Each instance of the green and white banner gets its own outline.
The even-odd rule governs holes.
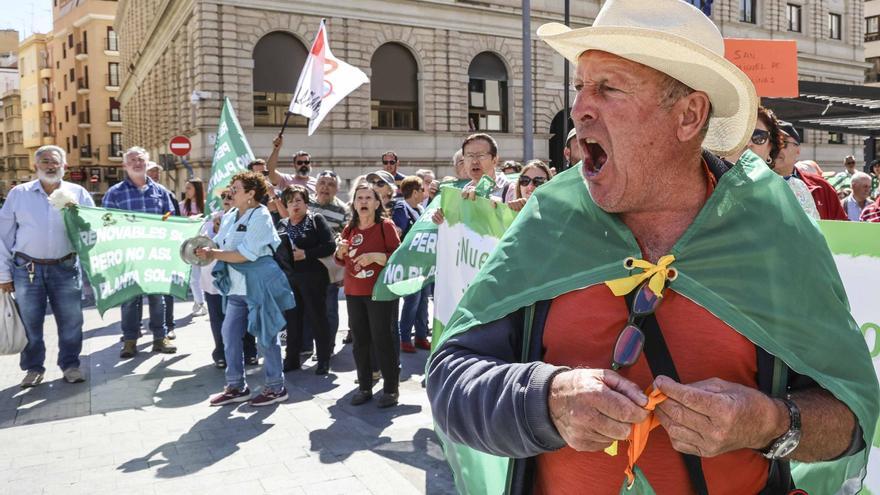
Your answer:
[[[67,234],[80,260],[82,268],[94,291],[98,310],[101,315],[107,310],[142,294],[167,294],[182,299],[186,298],[190,274],[190,266],[183,262],[179,255],[179,250],[183,241],[197,235],[203,222],[181,217],[168,217],[127,211],[79,206],[64,208],[63,215]]]
[[[880,252],[880,223],[820,221],[819,225],[825,236],[842,279],[851,307],[851,313],[865,337],[871,354],[875,370],[880,378]],[[871,448],[864,493],[880,493],[880,436],[875,433]]]
[[[216,136],[211,173],[207,189],[208,190],[206,199],[208,212],[222,211],[221,194],[229,185],[231,179],[236,173],[247,170],[247,165],[254,159],[254,155],[237,118],[229,98],[225,98]]]
[[[460,189],[470,180],[460,180],[443,184],[440,192],[428,206],[418,220],[410,229],[402,241],[400,246],[391,256],[374,287],[373,300],[393,300],[416,292],[434,281],[436,268],[437,239],[438,227],[431,218],[439,207],[444,190],[458,196]]]

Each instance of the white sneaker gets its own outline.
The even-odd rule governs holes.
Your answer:
[[[84,382],[85,380],[83,375],[79,368],[73,367],[67,369],[63,371],[63,377],[66,382],[71,384]]]
[[[205,304],[194,303],[192,311],[192,316],[203,316],[207,314],[207,309],[205,305]]]

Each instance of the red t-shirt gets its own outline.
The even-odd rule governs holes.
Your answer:
[[[346,269],[344,279],[344,291],[346,295],[359,296],[367,296],[372,295],[373,287],[384,265],[373,263],[360,270],[356,270],[353,260],[362,254],[380,252],[389,257],[401,243],[393,222],[389,219],[383,219],[382,224],[376,224],[364,230],[358,228],[350,229],[347,225],[343,230],[341,238],[349,241],[349,255],[345,257],[344,264]],[[343,264],[336,258],[337,263]]]
[[[757,358],[754,344],[697,304],[668,288],[655,314],[682,383],[692,383],[714,377],[756,388]],[[545,362],[572,367],[610,368],[612,349],[620,331],[628,320],[628,311],[624,297],[615,297],[607,286],[601,284],[562,295],[555,299],[550,309],[543,336]],[[537,457],[536,495],[587,493],[596,495],[619,494],[627,461],[625,441],[620,443],[618,456],[612,457],[602,452],[577,452],[569,447]],[[709,492],[713,494],[757,494],[766,484],[768,461],[756,451],[745,449],[701,460]],[[651,431],[646,449],[637,463],[658,494],[692,494],[687,472],[681,456],[673,447],[663,427]],[[621,375],[645,390],[654,380],[644,353],[635,365],[619,370]]]

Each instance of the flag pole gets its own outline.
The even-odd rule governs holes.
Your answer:
[[[290,116],[293,115],[293,112],[287,111],[285,113],[285,118],[281,129],[278,136],[282,136],[287,126]]]

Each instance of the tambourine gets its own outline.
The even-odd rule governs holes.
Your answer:
[[[209,248],[216,249],[218,246],[212,239],[204,235],[200,235],[186,240],[182,244],[180,248],[180,256],[182,260],[188,264],[198,266],[204,266],[210,264],[212,260],[208,259],[202,259],[196,256],[196,250],[200,248]]]

